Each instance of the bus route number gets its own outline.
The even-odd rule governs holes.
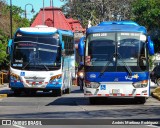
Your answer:
[[[94,35],[93,33],[93,37],[98,37],[103,36],[107,36],[107,33],[95,33]]]

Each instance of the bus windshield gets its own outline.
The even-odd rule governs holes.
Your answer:
[[[138,33],[119,32],[117,33],[95,33],[88,36],[86,44],[87,48],[86,49],[86,56],[89,56],[90,60],[90,64],[86,66],[92,66],[92,68],[96,67],[98,71],[99,68],[97,67],[102,67],[106,66],[106,71],[122,71],[126,70],[126,68],[132,71],[144,71],[148,69],[147,66],[147,60],[146,43],[141,39],[146,36],[144,34]]]
[[[21,37],[16,37],[14,40],[13,56],[12,57],[11,66],[15,68],[15,69],[34,70],[56,70],[60,68],[61,64],[61,49],[59,45],[59,40],[58,38],[54,38],[54,36],[19,36]]]

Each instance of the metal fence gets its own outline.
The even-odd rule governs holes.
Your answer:
[[[4,83],[4,79],[7,77],[8,73],[3,71],[0,71],[0,85],[3,85]]]

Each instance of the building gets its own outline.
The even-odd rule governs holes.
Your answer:
[[[52,7],[44,7],[46,8],[41,8],[38,14],[35,19],[31,25],[31,27],[33,27],[37,25],[46,25],[50,27],[55,27],[59,29],[70,30],[74,32],[83,32],[84,34],[85,30],[82,26],[81,27],[80,21],[72,19],[73,18],[67,19],[60,8]]]

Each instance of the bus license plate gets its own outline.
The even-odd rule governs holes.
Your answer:
[[[32,87],[34,86],[38,86],[40,84],[36,83],[34,83],[33,82]]]
[[[120,93],[120,89],[112,89],[112,94],[119,94]]]

